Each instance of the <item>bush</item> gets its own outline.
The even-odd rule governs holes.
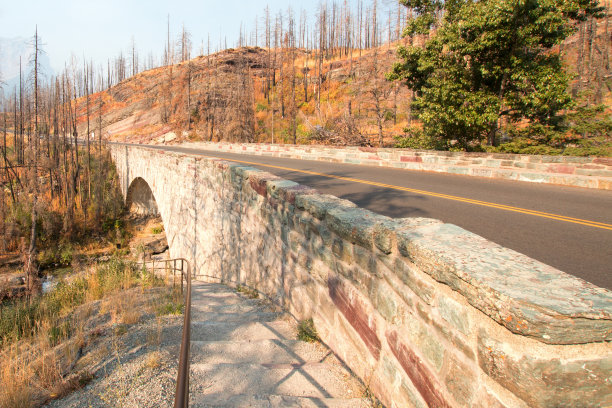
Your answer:
[[[312,342],[319,341],[319,337],[313,322],[312,318],[300,321],[298,325],[298,334],[297,336],[299,340],[307,342]]]
[[[601,156],[608,157],[612,156],[612,142],[606,141],[601,138],[588,139],[582,140],[570,145],[562,147],[555,147],[527,138],[518,138],[496,147],[487,146],[485,151],[494,152],[519,154],[550,155],[588,156]]]
[[[439,150],[447,150],[446,146],[442,142],[427,135],[420,128],[412,126],[403,130],[406,136],[396,136],[395,139],[396,140],[395,147],[400,148],[420,149]]]
[[[170,315],[179,315],[183,313],[184,305],[183,296],[178,288],[170,293],[164,296],[164,303],[158,307],[157,312],[156,311],[157,316]]]
[[[267,105],[262,103],[258,102],[255,109],[257,113],[258,112],[266,111],[270,108]]]
[[[71,245],[69,244],[61,244],[59,250],[59,263],[62,265],[67,266],[71,264],[72,263],[73,255],[73,250]]]

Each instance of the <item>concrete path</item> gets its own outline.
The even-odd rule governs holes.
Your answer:
[[[309,343],[297,340],[296,324],[291,318],[260,299],[250,299],[227,286],[194,281],[192,291],[191,367],[190,378],[190,407],[321,407],[340,408],[372,406],[364,397],[364,388],[348,371],[329,349],[318,343]]]

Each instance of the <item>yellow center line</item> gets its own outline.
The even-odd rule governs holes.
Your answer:
[[[612,224],[605,223],[566,216],[534,210],[472,199],[428,191],[393,185],[349,177],[339,176],[311,171],[260,163],[241,160],[230,159],[216,156],[207,156],[227,161],[296,172],[357,183],[370,185],[435,197],[498,209],[546,218],[608,230],[612,230]]]

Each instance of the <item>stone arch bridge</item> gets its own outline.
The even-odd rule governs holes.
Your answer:
[[[140,213],[160,213],[165,228],[172,257],[184,257],[191,262],[199,279],[232,285],[247,284],[265,293],[299,319],[312,318],[322,339],[364,382],[386,406],[475,407],[498,407],[609,406],[612,359],[612,298],[608,292],[449,224],[422,218],[391,219],[356,207],[353,203],[330,196],[256,169],[211,158],[173,153],[141,147],[114,144],[110,147],[127,204]]]

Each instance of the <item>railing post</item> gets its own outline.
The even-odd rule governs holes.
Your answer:
[[[187,281],[187,286],[185,296],[184,321],[183,328],[183,333],[180,352],[178,372],[174,405],[175,408],[187,408],[189,404],[189,369],[190,341],[191,287],[190,264],[180,258],[181,286],[183,289],[183,276]]]
[[[181,291],[184,296],[185,305],[184,308],[184,316],[182,340],[179,355],[179,361],[174,404],[174,408],[188,408],[189,402],[189,375],[190,365],[189,361],[190,349],[191,317],[191,270],[189,262],[180,258],[181,287]],[[164,260],[165,270],[169,272],[170,266],[170,262],[172,262],[173,272],[173,287],[175,287],[175,277],[177,269],[177,259],[168,260]],[[152,260],[153,273],[155,273],[155,261]],[[186,281],[186,291],[184,294],[184,284],[183,277]],[[148,264],[143,261],[142,265],[146,269]]]

